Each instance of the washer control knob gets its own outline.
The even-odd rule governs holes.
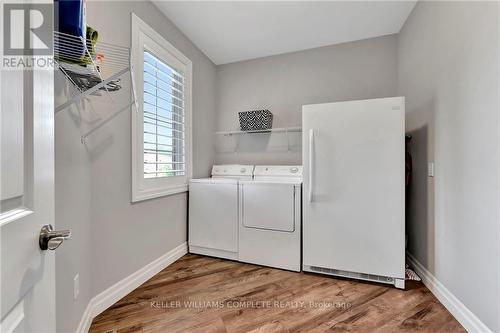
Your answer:
[[[240,171],[241,173],[245,173],[246,172],[246,168],[241,168]]]
[[[298,168],[296,167],[292,167],[291,169],[290,167],[290,172],[293,173],[297,173],[298,172]]]

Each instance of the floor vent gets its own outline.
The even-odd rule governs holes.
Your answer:
[[[311,271],[326,274],[343,277],[359,279],[363,280],[376,282],[390,284],[394,284],[394,278],[385,276],[353,272],[341,270],[326,268],[314,266],[310,266]]]

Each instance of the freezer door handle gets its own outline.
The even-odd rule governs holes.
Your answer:
[[[309,202],[313,202],[313,196],[314,176],[314,168],[315,170],[314,161],[314,130],[310,128],[309,133],[309,187],[308,198]]]

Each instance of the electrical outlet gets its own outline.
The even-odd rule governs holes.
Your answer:
[[[73,283],[74,281],[73,292],[74,299],[75,301],[78,297],[79,293],[79,273],[78,273],[74,276]]]
[[[434,177],[434,162],[428,162],[428,176],[430,177]]]

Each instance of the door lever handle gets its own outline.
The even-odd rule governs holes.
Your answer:
[[[49,240],[47,246],[49,250],[54,250],[58,248],[63,242],[66,239],[62,237],[54,237]]]
[[[49,225],[44,225],[41,229],[39,237],[39,245],[41,250],[54,250],[60,246],[63,242],[71,237],[71,230],[54,230],[51,224],[47,224]]]

